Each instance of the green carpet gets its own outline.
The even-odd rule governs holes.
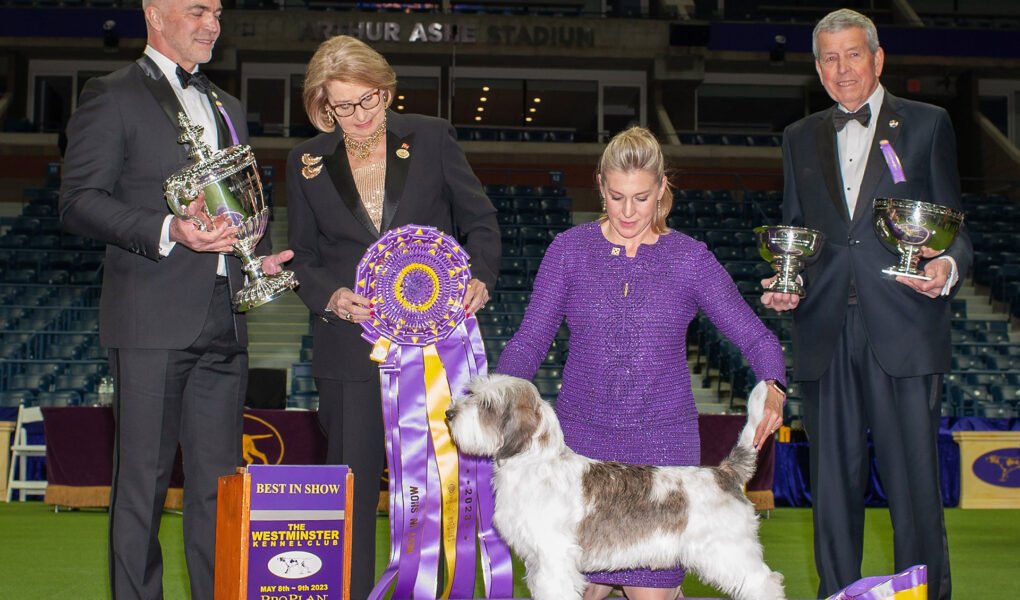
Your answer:
[[[53,513],[52,508],[37,502],[0,504],[0,598],[67,599],[97,600],[108,598],[106,537],[107,517],[105,511],[77,511]],[[946,515],[956,600],[986,600],[1015,598],[1019,587],[1015,580],[1020,561],[1020,510],[972,510],[948,509]],[[784,573],[788,598],[813,598],[817,584],[813,568],[810,511],[806,509],[777,509],[761,524],[761,536],[769,566]],[[165,513],[161,536],[165,560],[165,597],[169,600],[185,599],[189,596],[182,549],[181,516]],[[864,575],[888,574],[892,572],[891,529],[886,510],[868,510]],[[381,571],[388,557],[388,527],[384,517],[378,520],[377,568]],[[719,597],[718,593],[689,577],[683,588],[688,597]],[[520,581],[522,569],[517,562],[515,592],[520,597],[527,597],[527,589]]]

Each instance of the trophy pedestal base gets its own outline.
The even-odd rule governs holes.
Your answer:
[[[900,276],[928,281],[930,281],[932,278],[920,273],[915,273],[905,272],[899,271],[894,268],[888,268],[881,271],[884,273],[895,277]]]
[[[263,276],[251,282],[235,294],[233,298],[234,311],[242,313],[272,301],[278,298],[288,291],[294,289],[298,283],[293,272],[289,271],[282,271],[274,275]]]
[[[781,284],[777,285],[774,283],[773,285],[766,288],[767,291],[777,293],[794,294],[803,298],[806,294],[802,286],[794,281],[788,284]],[[777,278],[776,283],[780,282]]]

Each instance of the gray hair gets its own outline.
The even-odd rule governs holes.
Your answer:
[[[818,45],[818,38],[821,33],[834,33],[853,28],[860,28],[865,32],[869,49],[872,54],[876,53],[879,47],[879,42],[877,30],[872,20],[860,13],[849,9],[840,9],[828,14],[819,21],[813,31],[812,38],[812,49],[816,61],[820,60]]]

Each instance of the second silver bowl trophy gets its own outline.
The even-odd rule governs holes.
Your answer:
[[[204,128],[192,123],[185,114],[179,113],[178,118],[182,132],[177,142],[189,144],[189,155],[195,163],[178,171],[166,180],[164,187],[166,199],[174,215],[193,221],[199,229],[208,229],[203,221],[187,214],[187,206],[203,192],[205,196],[205,213],[213,220],[227,218],[231,226],[238,227],[237,240],[233,247],[234,254],[240,258],[248,280],[247,284],[234,295],[232,302],[236,311],[244,312],[272,301],[297,286],[298,282],[293,272],[285,271],[270,276],[261,270],[262,257],[255,256],[255,247],[264,235],[271,214],[266,204],[262,186],[253,152],[249,145],[235,145],[215,152],[200,139]]]
[[[767,291],[794,294],[803,297],[805,293],[802,286],[797,282],[797,276],[807,262],[817,255],[824,243],[824,236],[821,232],[811,229],[789,226],[778,225],[774,226],[761,226],[754,229],[757,239],[759,253],[763,259],[771,263],[777,275],[776,279],[767,287]]]
[[[962,212],[943,206],[914,200],[887,198],[876,198],[874,202],[875,230],[880,240],[889,248],[900,255],[899,264],[882,270],[885,274],[930,280],[918,267],[922,248],[926,247],[938,251],[944,251],[952,244],[965,217]]]

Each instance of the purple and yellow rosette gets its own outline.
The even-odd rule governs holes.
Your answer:
[[[355,291],[374,302],[374,318],[363,323],[363,338],[372,344],[371,358],[380,364],[383,410],[389,478],[391,550],[389,563],[369,598],[381,600],[392,585],[394,599],[474,598],[477,548],[481,550],[482,571],[486,598],[512,597],[512,575],[509,549],[492,527],[491,465],[487,460],[460,454],[453,444],[444,418],[453,394],[462,392],[471,377],[487,372],[485,353],[475,318],[464,315],[463,300],[470,278],[469,257],[454,239],[431,227],[410,224],[387,232],[365,253],[357,269]],[[437,591],[441,564],[444,569],[444,588]]]

